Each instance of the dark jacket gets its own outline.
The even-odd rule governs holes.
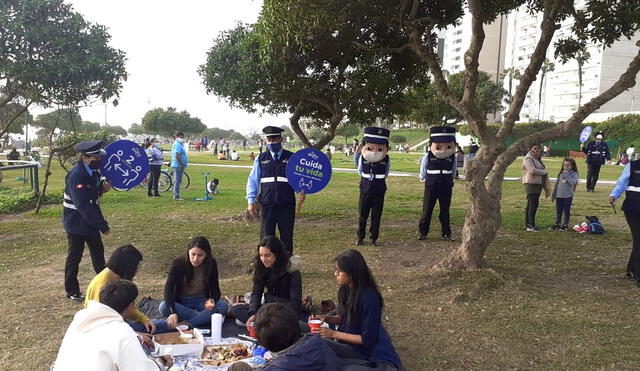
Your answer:
[[[287,272],[279,279],[274,282],[268,282],[264,284],[254,281],[249,307],[248,316],[254,315],[259,310],[263,293],[266,287],[267,292],[264,294],[266,303],[280,302],[289,303],[296,313],[300,314],[301,310],[302,292],[302,287],[301,274],[299,270],[291,272]]]
[[[280,352],[274,354],[273,358],[266,363],[263,369],[273,371],[295,370],[314,371],[340,371],[342,368],[340,360],[330,347],[316,334],[306,334],[290,347]]]
[[[382,304],[378,295],[374,289],[370,288],[363,291],[357,304],[357,318],[352,318],[347,314],[341,313],[341,322],[339,327],[339,331],[351,334],[361,335],[362,339],[362,345],[358,345],[348,344],[364,355],[380,361],[388,362],[398,367],[402,365],[401,361],[393,346],[391,339],[383,326],[381,316]]]
[[[598,144],[596,141],[592,141],[587,146],[583,148],[583,153],[587,154],[587,158],[586,163],[594,165],[601,165],[605,164],[605,160],[611,161],[611,156],[606,142],[602,141]]]
[[[286,168],[292,152],[286,150],[282,150],[281,157],[276,162],[273,158],[270,151],[266,151],[259,155],[258,159],[260,168],[260,190],[257,199],[261,206],[266,207],[285,207],[294,208],[296,203],[294,190],[289,184],[287,180]]]
[[[190,263],[185,261],[181,256],[173,261],[172,265],[169,271],[164,290],[164,300],[168,307],[170,314],[176,313],[175,303],[181,295],[183,287],[184,280],[187,270],[191,268]],[[216,262],[214,258],[209,277],[205,282],[206,286],[207,298],[213,298],[216,302],[221,298],[221,293],[219,285],[219,276]]]
[[[100,183],[100,177],[97,171],[92,175],[89,174],[85,165],[81,160],[69,171],[66,177],[63,207],[63,225],[65,230],[70,233],[86,236],[99,236],[101,232],[105,232],[109,230],[109,226],[102,213],[99,205],[100,195],[102,191],[102,187]]]

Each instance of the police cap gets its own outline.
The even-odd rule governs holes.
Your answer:
[[[388,144],[390,132],[388,129],[379,127],[365,127],[364,130],[364,141],[368,143],[384,144]]]
[[[281,133],[285,130],[284,129],[274,126],[265,126],[267,127],[263,128],[263,132],[266,136],[267,137],[281,137]]]
[[[105,141],[101,140],[96,140],[92,141],[86,141],[80,142],[72,148],[77,151],[84,155],[101,157],[106,155],[106,151],[102,147]]]
[[[438,143],[454,142],[456,141],[455,136],[456,131],[454,127],[444,126],[434,126],[430,128],[430,141]]]

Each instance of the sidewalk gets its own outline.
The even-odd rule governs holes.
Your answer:
[[[237,168],[250,169],[253,167],[248,165],[237,165],[215,164],[191,163],[188,165],[197,166],[214,167],[233,168]],[[391,171],[388,176],[405,177],[413,177],[418,178],[419,174],[411,172],[397,172]],[[342,168],[332,168],[332,171],[338,172],[351,173],[356,173],[358,169]],[[606,180],[598,180],[598,185],[610,185],[614,186],[616,183],[616,181]],[[522,177],[505,177],[504,180],[507,181],[521,181]],[[586,183],[586,179],[580,179],[578,183]],[[555,181],[557,178],[550,178],[551,181]],[[460,175],[460,179],[464,179],[464,175]]]

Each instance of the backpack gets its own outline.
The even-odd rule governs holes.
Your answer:
[[[604,227],[600,222],[597,216],[588,216],[586,217],[588,228],[588,233],[591,234],[605,234],[605,231]]]

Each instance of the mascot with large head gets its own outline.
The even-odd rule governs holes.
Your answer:
[[[457,165],[455,157],[456,142],[455,135],[455,128],[446,126],[435,126],[430,129],[429,149],[422,159],[420,170],[420,178],[425,184],[423,203],[423,212],[419,224],[420,235],[418,240],[425,240],[429,232],[431,217],[437,201],[440,207],[439,219],[441,224],[442,238],[447,241],[454,241],[451,234],[449,210]]]
[[[388,154],[389,146],[389,130],[384,128],[374,127],[366,127],[364,131],[363,145],[360,153],[356,154],[355,161],[360,179],[359,219],[358,238],[356,245],[363,245],[365,236],[367,220],[371,212],[371,219],[370,236],[372,245],[377,246],[377,242],[379,235],[380,220],[382,213],[385,193],[387,188],[385,180],[389,171],[390,163]]]

